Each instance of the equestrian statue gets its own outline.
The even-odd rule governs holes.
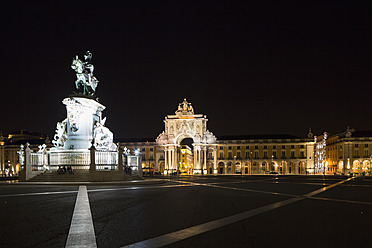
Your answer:
[[[96,89],[99,81],[98,81],[96,77],[93,76],[94,67],[91,61],[92,59],[92,53],[88,50],[84,56],[84,62],[79,59],[77,54],[74,59],[73,59],[71,67],[74,71],[75,69],[77,80],[76,78],[75,84],[76,88],[79,92],[77,93],[82,94],[88,96],[95,97],[96,95]]]

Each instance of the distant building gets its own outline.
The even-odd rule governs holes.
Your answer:
[[[214,134],[207,130],[207,119],[206,115],[200,114],[194,114],[194,110],[191,104],[184,100],[178,107],[175,115],[169,115],[164,119],[165,129],[156,140],[147,139],[145,140],[123,140],[119,145],[127,147],[132,150],[139,147],[143,153],[142,161],[143,167],[151,171],[167,174],[176,172],[181,173],[196,174],[266,174],[270,173],[291,174],[314,174],[314,139],[311,131],[306,139],[286,134],[268,135],[222,136],[217,138]],[[186,139],[192,139],[192,148],[183,144]]]
[[[181,145],[180,150],[180,167],[179,172],[184,175],[193,174],[193,168],[194,170],[193,161],[193,155],[191,147],[190,147],[187,145]]]
[[[20,150],[20,146],[29,143],[30,147],[37,150],[38,146],[46,143],[50,145],[48,138],[45,134],[43,134],[36,132],[32,132],[24,130],[18,130],[20,131],[11,132],[6,136],[0,135],[0,176],[5,176],[18,175],[19,169],[19,156],[18,151]]]
[[[344,174],[355,173],[362,174],[360,173],[371,174],[372,148],[372,131],[356,131],[358,130],[347,128],[346,130],[332,134],[328,134],[327,132],[315,138],[315,161],[316,173],[323,173],[328,174],[339,173]]]
[[[195,114],[192,105],[185,100],[178,107],[174,115],[167,115],[164,120],[164,130],[157,138],[131,139],[117,140],[121,148],[128,147],[132,152],[138,148],[142,155],[142,166],[144,174],[160,173],[165,174],[175,173],[184,174],[241,174],[246,175],[275,173],[288,175],[297,174],[335,174],[364,173],[371,174],[372,150],[372,131],[359,131],[348,128],[342,132],[330,133],[325,132],[321,135],[315,137],[310,130],[306,138],[285,134],[277,134],[222,136],[217,137],[207,129],[207,116],[202,114]],[[30,143],[33,150],[37,150],[38,146],[46,142],[48,147],[52,146],[45,135],[22,130],[10,134],[6,137],[0,136],[0,152],[1,174],[17,174],[19,170],[18,152],[21,144]]]
[[[206,115],[195,115],[190,103],[186,101],[180,103],[175,115],[169,115],[164,119],[165,129],[156,139],[134,140],[125,140],[119,144],[132,149],[141,148],[143,155],[143,167],[149,170],[166,174],[175,172],[184,173],[185,158],[182,157],[183,143],[184,139],[192,139],[193,147],[188,147],[189,161],[194,161],[186,163],[192,165],[192,169],[186,173],[191,174],[267,174],[271,173],[288,174],[333,174],[366,173],[371,174],[372,149],[372,131],[358,131],[348,128],[344,131],[332,134],[325,133],[319,136],[314,136],[310,129],[307,137],[299,137],[287,134],[222,136],[216,137],[206,129]]]
[[[164,158],[167,152],[166,150],[167,146],[160,146],[155,142],[128,142],[120,143],[121,146],[125,146],[131,149],[140,148],[144,152],[142,162],[144,168],[148,168],[156,172],[167,173],[179,171],[181,173],[185,173],[184,163],[188,167],[187,174],[195,174],[197,169],[199,174],[268,174],[271,172],[276,172],[280,174],[314,174],[314,142],[312,138],[301,138],[289,135],[252,135],[250,136],[221,136],[212,147],[206,147],[205,153],[202,153],[201,160],[206,162],[201,165],[200,171],[196,168],[192,161],[196,160],[195,158],[195,147],[193,150],[189,147],[185,148],[182,144],[175,150],[177,167],[173,168],[167,162]]]

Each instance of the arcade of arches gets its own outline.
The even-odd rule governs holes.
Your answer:
[[[120,144],[131,149],[141,148],[144,173],[182,174],[303,174],[363,173],[371,173],[371,158],[367,151],[363,150],[368,159],[364,159],[352,156],[355,149],[351,147],[343,149],[344,154],[328,155],[337,148],[327,147],[333,144],[321,136],[317,137],[312,134],[310,129],[307,138],[283,134],[273,135],[222,136],[217,139],[215,135],[207,129],[208,116],[201,114],[195,114],[193,106],[185,99],[179,105],[174,115],[167,115],[164,120],[164,131],[157,137],[155,142],[126,142]],[[372,150],[372,133],[370,138],[363,138],[369,142]],[[337,157],[341,158],[337,161],[330,160]],[[362,146],[367,148],[367,143]]]

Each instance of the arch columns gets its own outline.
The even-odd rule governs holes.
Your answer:
[[[202,174],[208,174],[207,171],[207,150],[206,146],[203,146],[202,149],[203,151],[202,160],[203,165],[202,168],[203,166],[202,170]]]
[[[0,146],[0,168],[1,174],[5,174],[5,150],[4,143],[1,143]]]
[[[168,145],[168,146],[164,148],[164,155],[165,153],[164,160],[165,164],[164,165],[164,173],[165,175],[170,173],[175,172],[178,170],[177,161],[177,146],[175,145]]]
[[[201,155],[201,149],[200,145],[194,145],[194,173],[197,174],[201,174],[202,172]]]
[[[217,159],[217,147],[214,147],[213,150],[214,166],[213,169],[213,174],[216,174],[214,175],[218,174],[218,170]]]

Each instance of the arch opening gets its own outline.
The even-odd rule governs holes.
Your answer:
[[[194,161],[193,148],[193,144],[194,142],[192,138],[185,138],[180,141],[179,156],[179,173],[182,175],[188,175],[193,174],[194,168]]]
[[[187,137],[185,138],[180,141],[180,145],[182,146],[186,145],[190,147],[192,150],[194,141],[192,138]]]

